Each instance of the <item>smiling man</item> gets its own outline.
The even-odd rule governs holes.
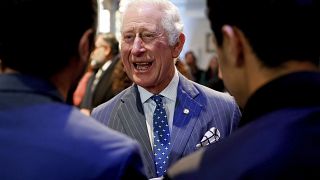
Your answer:
[[[226,94],[220,93],[195,83],[189,80],[179,73],[175,67],[175,62],[184,46],[185,36],[182,31],[183,27],[178,10],[169,0],[137,0],[128,5],[124,11],[122,25],[121,56],[126,72],[134,84],[106,103],[93,110],[92,116],[108,126],[137,140],[142,145],[144,162],[148,178],[160,177],[165,173],[168,166],[183,157],[193,152],[208,142],[213,143],[218,139],[228,136],[235,128],[240,117],[240,111],[233,98]],[[213,129],[213,136],[218,138],[203,139],[204,134]]]

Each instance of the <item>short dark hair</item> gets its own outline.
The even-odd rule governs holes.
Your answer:
[[[222,26],[227,24],[238,28],[244,33],[256,54],[261,60],[263,64],[269,67],[276,67],[289,60],[308,61],[319,64],[319,43],[320,45],[319,36],[319,0],[207,0],[208,14],[208,18],[210,19],[211,27],[215,34],[217,41],[219,47],[223,42],[221,30]]]
[[[1,0],[0,3],[0,56],[3,66],[8,67],[23,73],[39,76],[47,78],[58,72],[68,64],[71,57],[79,55],[79,41],[84,32],[92,27],[95,32],[96,12],[96,0],[55,0],[51,1],[39,0]]]
[[[113,56],[115,56],[119,54],[119,43],[114,34],[109,32],[107,33],[102,33],[98,34],[101,35],[104,41],[110,45],[111,47],[111,52]]]

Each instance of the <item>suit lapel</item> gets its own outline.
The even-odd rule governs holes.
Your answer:
[[[177,98],[174,115],[172,131],[171,132],[171,140],[172,146],[170,154],[169,164],[176,161],[181,158],[186,147],[191,138],[190,137],[193,131],[196,121],[198,120],[199,114],[202,108],[201,104],[194,99],[199,93],[198,90],[194,87],[192,83],[188,82],[188,80],[180,75],[180,78],[178,88]]]
[[[145,118],[144,113],[137,86],[133,85],[125,95],[121,99],[118,111],[116,109],[117,115],[115,115],[119,118],[124,128],[124,132],[129,136],[138,141],[141,145],[143,152],[143,160],[148,172],[148,174],[152,174],[156,176],[153,154],[150,141]]]

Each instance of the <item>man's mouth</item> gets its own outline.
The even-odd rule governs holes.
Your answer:
[[[143,62],[141,63],[133,63],[134,66],[136,70],[141,71],[146,71],[151,67],[152,63],[153,62]]]

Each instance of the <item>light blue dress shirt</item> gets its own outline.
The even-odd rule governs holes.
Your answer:
[[[170,132],[171,132],[173,123],[174,112],[176,101],[177,95],[177,91],[179,80],[178,72],[176,68],[174,76],[171,81],[165,89],[159,94],[163,96],[163,102],[168,118],[168,123]],[[143,106],[144,112],[145,114],[147,127],[150,141],[153,149],[154,142],[153,144],[153,113],[156,107],[156,103],[151,99],[149,98],[155,94],[153,94],[142,87],[138,85],[138,88]]]

